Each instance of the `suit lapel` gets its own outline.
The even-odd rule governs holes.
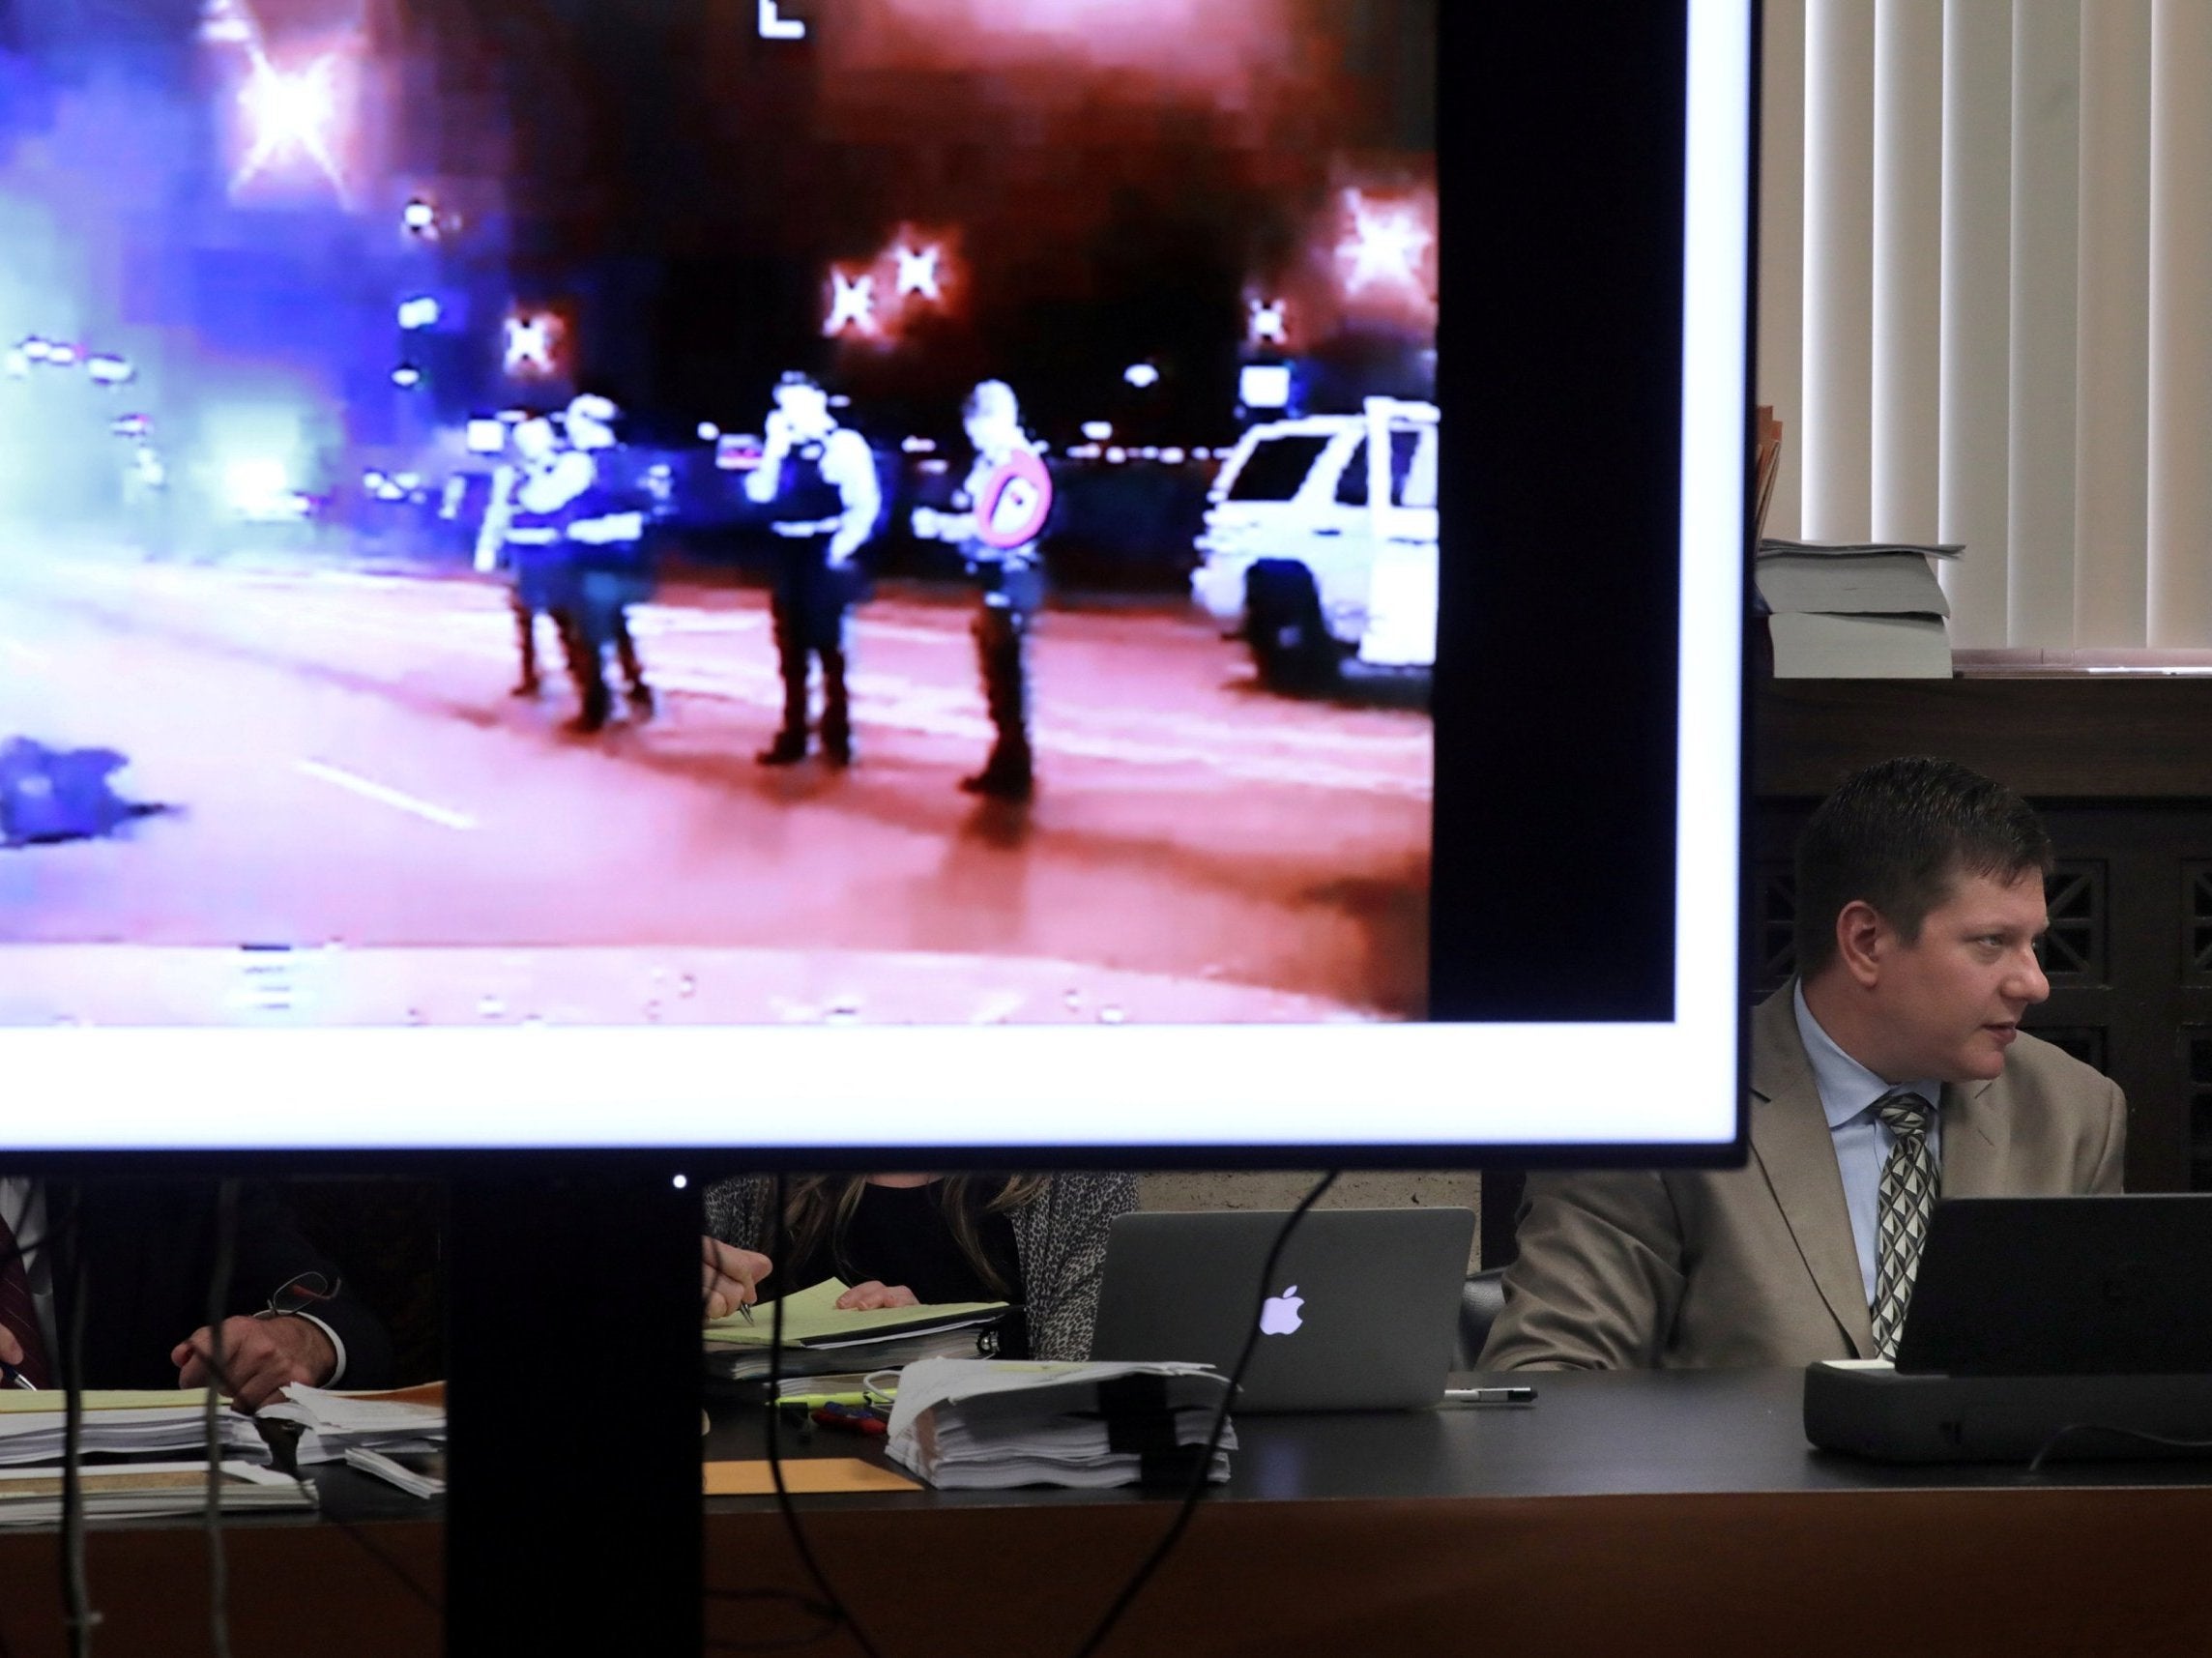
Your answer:
[[[1860,1356],[1873,1353],[1871,1319],[1840,1174],[1816,1081],[1796,1027],[1791,988],[1786,988],[1762,1003],[1753,1015],[1751,1149],[1816,1286]]]
[[[2004,1195],[2003,1173],[2009,1140],[2010,1114],[2003,1109],[1995,1079],[1963,1085],[1945,1084],[1941,1108],[1939,1193],[1944,1198]]]

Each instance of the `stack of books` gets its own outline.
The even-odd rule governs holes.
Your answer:
[[[81,1511],[89,1520],[153,1519],[205,1512],[209,1473],[205,1463],[153,1462],[100,1465],[79,1469]],[[226,1460],[219,1467],[218,1500],[223,1515],[315,1508],[314,1489],[292,1477],[253,1465]],[[0,1470],[0,1527],[51,1527],[61,1524],[64,1477],[59,1468],[13,1468]]]
[[[1188,1486],[1204,1461],[1206,1479],[1226,1481],[1235,1430],[1227,1426],[1210,1459],[1205,1459],[1207,1442],[1228,1390],[1228,1380],[1209,1366],[1176,1363],[1063,1363],[939,1358],[909,1364],[901,1374],[885,1444],[888,1458],[939,1488],[998,1489],[1030,1485],[1098,1488],[1134,1484]]]
[[[1947,626],[1949,608],[1931,561],[1959,557],[1962,545],[1891,542],[1819,542],[1768,538],[1760,541],[1755,569],[1757,591],[1768,616],[1775,678],[1951,678],[1953,668]]]

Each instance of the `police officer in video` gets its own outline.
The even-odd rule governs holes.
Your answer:
[[[750,501],[771,508],[770,526],[776,539],[771,608],[785,702],[782,727],[772,743],[756,757],[765,766],[796,765],[809,752],[809,663],[819,657],[825,690],[820,732],[825,756],[836,766],[853,760],[853,737],[847,686],[846,613],[859,589],[855,555],[873,533],[882,501],[872,454],[861,435],[837,423],[822,386],[803,373],[782,375],[766,423],[763,456],[744,485]]]
[[[602,729],[612,711],[612,697],[605,679],[604,656],[611,647],[623,674],[626,700],[637,717],[650,717],[655,706],[627,620],[627,608],[652,597],[653,576],[645,545],[646,501],[613,428],[621,411],[604,396],[587,393],[570,402],[564,422],[568,447],[592,466],[591,482],[571,505],[568,533],[575,592],[563,632],[570,672],[581,699],[576,728],[588,732]]]
[[[520,661],[520,676],[511,694],[536,697],[541,688],[536,634],[538,616],[558,617],[572,605],[574,573],[567,541],[568,508],[580,489],[579,457],[563,450],[553,424],[541,417],[517,422],[509,437],[516,460],[498,469],[477,549],[475,567],[485,573],[504,564],[509,573]]]
[[[1044,585],[1038,544],[1052,506],[1052,482],[1037,450],[1022,430],[1018,401],[1007,384],[992,379],[976,386],[964,406],[964,426],[976,457],[951,513],[917,508],[913,520],[917,537],[957,542],[981,589],[981,604],[974,625],[985,700],[996,732],[993,748],[982,771],[962,780],[963,790],[999,799],[1028,800],[1034,788],[1033,754],[1028,724],[1029,697],[1026,644],[1042,602]]]

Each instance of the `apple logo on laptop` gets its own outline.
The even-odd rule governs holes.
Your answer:
[[[1259,1324],[1262,1334],[1284,1335],[1295,1332],[1301,1325],[1302,1321],[1299,1309],[1303,1301],[1294,1284],[1282,1295],[1269,1297],[1264,1302]]]

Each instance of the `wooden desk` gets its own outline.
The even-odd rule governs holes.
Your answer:
[[[1190,1658],[1478,1652],[2011,1653],[2200,1654],[2212,1648],[2212,1602],[2197,1585],[2212,1541],[2212,1463],[2073,1466],[2034,1478],[2003,1469],[1896,1469],[1810,1451],[1800,1435],[1796,1372],[1540,1377],[1534,1408],[1455,1409],[1425,1414],[1252,1419],[1228,1492],[1210,1499],[1109,1651]],[[807,1499],[805,1530],[830,1576],[888,1657],[940,1652],[1012,1658],[1067,1654],[1170,1518],[1166,1503],[1126,1493],[1018,1493]],[[437,1621],[363,1545],[366,1542],[437,1591],[439,1527],[403,1499],[336,1469],[325,1476],[332,1513],[360,1519],[356,1541],[330,1521],[242,1524],[228,1532],[239,1658],[435,1652]],[[204,1545],[192,1529],[135,1528],[96,1534],[90,1555],[107,1653],[204,1652]],[[736,1498],[709,1505],[709,1585],[731,1594],[808,1593],[772,1503]],[[0,1537],[0,1636],[23,1658],[63,1652],[54,1614],[55,1538]],[[821,1626],[784,1600],[714,1601],[710,1633],[724,1643],[805,1637]],[[748,1455],[758,1422],[735,1418],[714,1435],[715,1455]],[[841,1658],[859,1649],[839,1633],[802,1650]],[[803,1452],[850,1455],[857,1440],[825,1435]]]

